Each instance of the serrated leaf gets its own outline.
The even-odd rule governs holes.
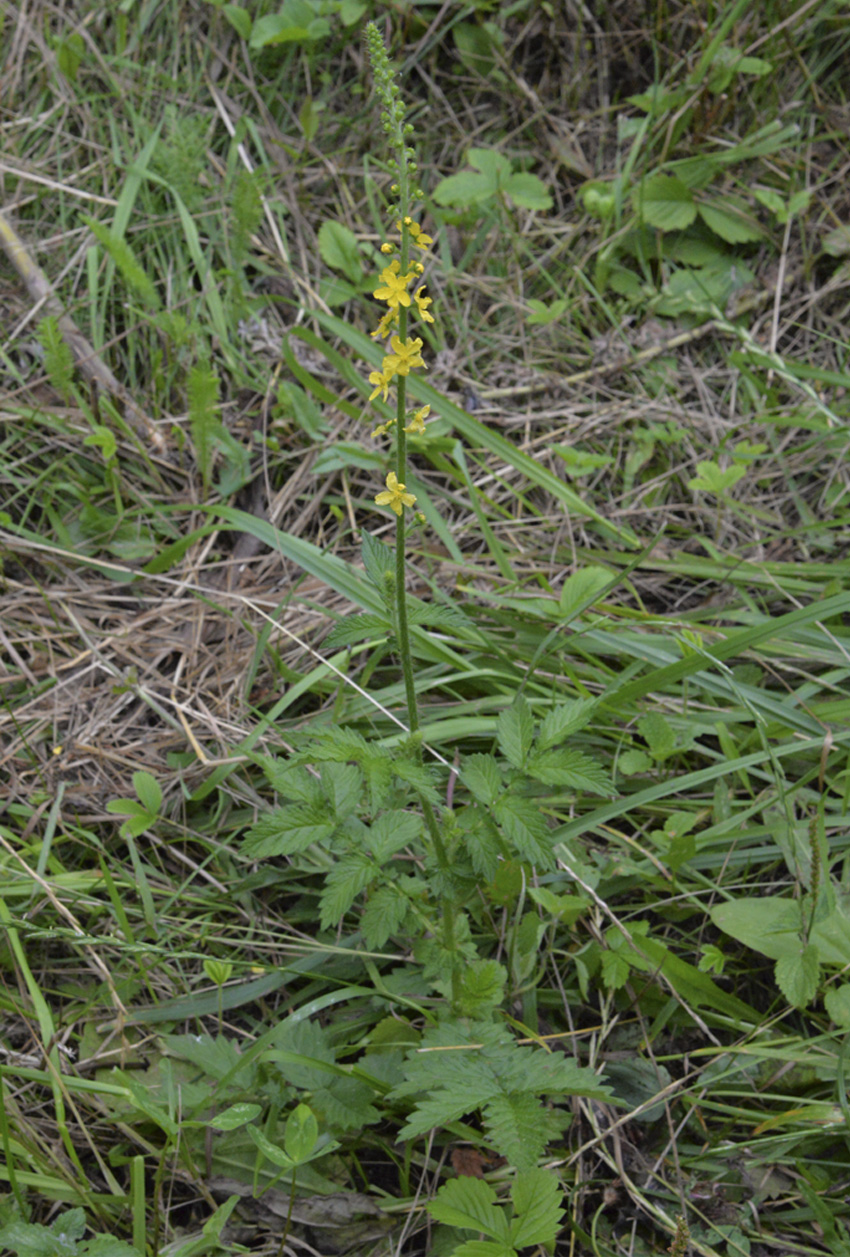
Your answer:
[[[636,723],[642,737],[646,740],[653,758],[660,761],[668,757],[675,750],[675,735],[672,728],[664,716],[659,712],[654,711],[641,716]]]
[[[468,1176],[462,1176],[445,1183],[433,1201],[426,1206],[428,1211],[435,1220],[446,1225],[483,1233],[506,1242],[508,1238],[509,1230],[504,1210],[498,1207],[495,1189],[484,1180]]]
[[[338,621],[324,640],[324,646],[330,649],[336,649],[340,647],[359,643],[371,639],[385,639],[392,634],[393,629],[388,617],[373,613],[357,613]]]
[[[503,787],[502,775],[497,762],[493,756],[486,754],[474,754],[465,758],[462,765],[461,776],[464,783],[475,797],[485,804],[492,804],[498,796]]]
[[[554,861],[548,827],[544,817],[534,802],[512,794],[503,794],[493,807],[493,818],[521,858],[529,861],[543,869],[552,867]]]
[[[392,810],[383,814],[369,827],[364,839],[378,865],[386,863],[397,852],[414,842],[421,835],[423,823],[420,815],[399,810]]]
[[[465,966],[461,975],[459,997],[460,1010],[463,1016],[476,1017],[483,1016],[501,1004],[507,980],[507,972],[504,966],[493,960],[477,960]]]
[[[324,1115],[327,1125],[338,1129],[349,1130],[356,1130],[380,1120],[380,1112],[371,1104],[372,1092],[366,1084],[355,1078],[336,1078],[331,1085],[315,1093],[314,1102]]]
[[[320,781],[331,811],[340,820],[353,814],[359,807],[363,783],[363,778],[360,768],[354,764],[334,762],[327,762],[320,768]]]
[[[544,1169],[534,1168],[517,1175],[510,1192],[516,1215],[511,1225],[510,1239],[516,1249],[535,1245],[551,1246],[555,1241],[565,1212],[561,1205],[563,1190],[556,1175]]]
[[[338,861],[327,875],[324,887],[320,897],[320,925],[323,930],[338,925],[357,897],[378,875],[378,868],[368,856],[358,852],[347,856]]]
[[[257,759],[270,786],[288,800],[309,803],[320,808],[322,802],[322,794],[320,786],[315,776],[304,768],[293,764],[286,760],[262,757]]]
[[[744,204],[727,199],[698,204],[699,213],[704,223],[727,243],[733,244],[760,241],[764,236],[764,231],[758,222],[747,209]]]
[[[544,182],[537,176],[532,173],[520,172],[511,175],[504,186],[504,190],[517,206],[528,209],[542,211],[550,209],[553,203],[552,198]]]
[[[780,957],[776,962],[775,975],[777,985],[787,1000],[795,1008],[802,1009],[808,1006],[814,999],[819,989],[821,973],[820,960],[817,946],[810,941],[806,946],[791,954]]]
[[[374,536],[365,531],[362,535],[362,542],[361,553],[365,569],[370,581],[382,597],[386,597],[386,588],[387,576],[394,580],[395,572],[395,554],[393,550]]]
[[[441,180],[434,189],[433,198],[438,205],[462,207],[482,203],[494,195],[496,190],[491,180],[479,173],[463,172]]]
[[[608,773],[589,756],[570,748],[556,748],[530,756],[525,770],[532,777],[546,784],[599,795],[612,795],[614,791]]]
[[[697,210],[691,190],[678,178],[670,175],[654,175],[644,180],[633,194],[633,201],[644,222],[660,230],[679,230],[688,227],[696,218]]]
[[[621,989],[628,980],[631,972],[631,967],[627,959],[621,953],[608,950],[601,954],[601,970],[603,983],[607,990],[614,991]]]
[[[414,789],[424,798],[435,805],[439,803],[439,796],[434,784],[434,778],[429,768],[425,765],[403,758],[391,760],[391,771],[397,779],[406,783]]]
[[[557,744],[573,734],[582,730],[589,722],[597,705],[596,699],[573,699],[559,704],[548,712],[542,721],[535,745],[537,750],[543,751]]]
[[[376,950],[384,946],[390,937],[399,930],[407,914],[410,902],[401,890],[392,885],[382,887],[372,893],[360,919],[360,929],[366,946],[371,950]]]
[[[485,1104],[483,1121],[491,1141],[495,1148],[520,1170],[532,1168],[544,1153],[549,1134],[543,1121],[544,1110],[540,1101],[528,1091],[497,1095]]]
[[[513,767],[522,768],[531,746],[533,737],[533,720],[531,710],[524,697],[519,697],[510,707],[500,713],[496,728],[500,749]]]
[[[503,154],[494,149],[470,148],[467,156],[467,162],[491,180],[494,186],[510,177],[512,169],[510,160]]]
[[[510,1243],[496,1240],[468,1240],[452,1250],[452,1257],[515,1257],[515,1250]]]
[[[483,881],[492,882],[497,873],[499,857],[502,852],[498,837],[487,816],[475,810],[473,823],[467,825],[464,831],[464,846],[467,854],[471,860],[474,871]]]
[[[263,859],[305,851],[313,844],[326,841],[335,832],[336,820],[328,820],[326,810],[307,804],[297,803],[275,809],[264,816],[250,828],[242,843],[242,854],[251,859]]]

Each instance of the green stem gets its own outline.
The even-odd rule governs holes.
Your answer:
[[[409,729],[413,734],[419,730],[419,716],[407,613],[405,546],[406,534],[405,516],[403,510],[396,522],[395,556],[396,562],[396,605],[399,648],[404,679]],[[400,484],[406,484],[406,377],[400,375],[397,386],[396,450],[396,474]],[[424,817],[440,870],[446,878],[450,875],[451,864],[433,807],[427,799],[420,798]],[[452,957],[455,950],[455,907],[451,896],[442,895],[443,928],[446,948]],[[406,275],[410,252],[408,228],[403,224],[402,229],[401,273]],[[453,1002],[457,1005],[459,997],[459,973],[456,965],[452,962],[452,988]],[[401,307],[399,317],[399,336],[403,343],[407,337],[407,308]],[[406,196],[402,196],[402,224],[406,215]],[[406,190],[406,180],[402,186]]]

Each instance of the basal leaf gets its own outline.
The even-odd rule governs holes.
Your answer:
[[[363,277],[363,267],[357,238],[349,228],[338,222],[331,220],[323,223],[319,229],[318,240],[320,254],[326,265],[345,274],[356,285]]]
[[[556,1175],[544,1169],[533,1168],[517,1175],[511,1189],[511,1196],[515,1211],[510,1236],[512,1244],[518,1249],[534,1245],[552,1246],[556,1238],[565,1212],[561,1205],[563,1197],[563,1189]]]
[[[725,241],[731,244],[754,242],[763,239],[765,233],[762,227],[749,211],[745,203],[728,197],[698,204],[700,216],[707,226]]]
[[[632,195],[635,207],[648,225],[665,231],[687,228],[696,218],[697,210],[691,190],[676,176],[658,174],[645,179]]]
[[[483,1233],[497,1239],[507,1241],[509,1230],[505,1213],[496,1203],[496,1193],[493,1187],[484,1180],[469,1176],[461,1176],[446,1183],[441,1187],[435,1199],[425,1207],[435,1220],[446,1225]]]
[[[545,183],[537,176],[532,173],[517,172],[511,175],[504,186],[504,190],[517,206],[528,209],[542,211],[551,209],[553,202]]]

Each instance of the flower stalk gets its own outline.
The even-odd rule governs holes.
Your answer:
[[[385,490],[377,494],[374,502],[395,512],[395,576],[396,624],[410,733],[415,735],[420,727],[407,607],[405,560],[407,529],[406,511],[415,506],[415,496],[407,491],[407,435],[424,436],[430,408],[426,406],[411,415],[407,414],[407,379],[412,370],[425,369],[422,337],[409,335],[411,315],[424,324],[436,321],[427,308],[432,302],[420,280],[425,268],[419,257],[434,242],[411,217],[412,200],[423,195],[415,184],[415,152],[408,142],[414,128],[404,121],[405,110],[384,43],[374,21],[366,26],[366,38],[377,91],[382,103],[382,122],[393,155],[390,162],[395,178],[392,190],[397,199],[393,208],[398,243],[385,242],[380,248],[383,256],[395,255],[383,270],[373,295],[388,306],[371,336],[389,341],[380,371],[371,372],[368,379],[373,388],[369,401],[380,395],[386,403],[391,387],[396,393],[396,417],[378,426],[372,435],[385,435],[394,429],[395,469],[387,474]],[[421,798],[423,814],[439,868],[448,881],[452,868],[437,818],[428,799]],[[443,927],[445,947],[455,961],[455,908],[450,896],[443,896]],[[456,964],[452,963],[452,988],[455,1004],[459,994],[459,976]]]

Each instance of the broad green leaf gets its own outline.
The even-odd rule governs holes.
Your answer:
[[[543,1105],[535,1095],[528,1091],[498,1094],[484,1105],[484,1126],[494,1147],[519,1170],[530,1170],[545,1152],[546,1145],[553,1132],[547,1126]]]
[[[553,747],[573,734],[581,731],[589,722],[597,706],[596,699],[571,699],[557,705],[549,710],[541,723],[535,746],[536,750],[543,751]]]
[[[482,802],[489,805],[495,801],[503,787],[502,775],[497,762],[492,755],[484,754],[474,754],[465,758],[462,765],[461,776],[464,783],[474,796]]]
[[[518,172],[510,176],[505,185],[504,189],[513,202],[522,208],[541,211],[551,209],[553,202],[545,184],[540,178],[532,173],[526,173]]]
[[[284,1150],[267,1138],[265,1134],[258,1128],[254,1126],[247,1126],[247,1132],[251,1140],[263,1155],[273,1164],[281,1168],[290,1169],[294,1168],[294,1163]]]
[[[612,584],[614,574],[603,568],[596,566],[589,566],[573,574],[564,581],[559,598],[559,610],[563,618],[572,619],[593,604],[604,589]]]
[[[337,861],[328,874],[320,898],[320,925],[322,929],[329,929],[338,925],[359,894],[378,876],[378,869],[375,863],[362,853],[354,853]]]
[[[461,975],[459,999],[460,1012],[465,1016],[478,1017],[485,1016],[488,1012],[501,1004],[507,980],[507,972],[504,966],[493,960],[477,960],[465,966]]]
[[[415,842],[422,832],[423,824],[421,816],[415,813],[398,810],[391,810],[384,813],[373,822],[364,836],[364,840],[378,864],[384,864],[399,851]]]
[[[309,1159],[316,1145],[318,1137],[318,1124],[314,1114],[308,1105],[300,1103],[290,1115],[285,1126],[284,1145],[286,1155],[294,1162],[303,1162]]]
[[[500,713],[497,722],[497,736],[500,748],[511,765],[516,768],[522,768],[531,747],[533,736],[533,719],[530,708],[524,697],[520,696],[511,706]]]
[[[606,770],[590,757],[579,751],[569,748],[553,748],[530,756],[526,765],[528,775],[545,784],[598,795],[612,795],[614,791],[612,783]]]
[[[392,633],[392,625],[386,616],[370,613],[361,613],[348,616],[338,621],[324,640],[323,646],[334,649],[371,640],[386,640]]]
[[[654,175],[644,180],[633,192],[633,203],[645,222],[651,226],[663,230],[675,230],[687,228],[696,219],[697,209],[691,190],[677,177],[668,175]]]
[[[161,788],[156,778],[146,771],[138,771],[133,773],[133,786],[140,801],[152,816],[158,815],[162,802],[163,797]]]
[[[242,39],[247,41],[250,37],[252,26],[252,20],[248,11],[241,7],[234,4],[226,4],[223,8],[223,13]]]
[[[326,809],[298,803],[274,809],[263,816],[249,829],[242,843],[242,854],[251,859],[262,859],[304,851],[315,843],[327,840],[333,833],[336,827],[336,820],[328,819]]]
[[[760,241],[764,236],[764,230],[750,212],[744,203],[727,197],[709,202],[700,202],[698,208],[700,216],[707,226],[725,241],[731,244]]]
[[[829,987],[824,996],[824,1005],[829,1016],[835,1024],[845,1030],[850,1030],[850,984],[844,983],[837,987]]]
[[[319,250],[323,261],[331,268],[342,272],[355,285],[363,278],[363,268],[359,245],[353,232],[341,223],[331,220],[323,223],[319,229],[318,238]]]
[[[439,182],[433,192],[433,200],[440,205],[462,207],[483,203],[495,194],[496,189],[491,180],[479,173],[463,172],[443,179]]]
[[[510,1243],[496,1240],[468,1240],[452,1250],[452,1257],[515,1257],[515,1249]]]
[[[468,1176],[461,1176],[444,1184],[433,1201],[425,1207],[435,1220],[446,1225],[479,1232],[507,1242],[509,1230],[504,1210],[498,1207],[495,1189],[484,1180]]]
[[[209,1119],[209,1125],[218,1130],[225,1131],[237,1129],[256,1119],[262,1113],[262,1106],[254,1103],[239,1103],[230,1106],[222,1112]]]
[[[775,972],[776,982],[785,997],[793,1007],[800,1009],[807,1007],[814,999],[818,991],[821,973],[817,946],[810,941],[805,947],[799,946],[796,952],[781,957],[776,961]]]
[[[517,1175],[511,1189],[511,1195],[516,1215],[511,1225],[511,1243],[518,1249],[534,1245],[552,1246],[556,1238],[565,1212],[561,1205],[563,1190],[557,1176],[550,1171],[534,1168]]]
[[[534,801],[514,794],[505,793],[499,798],[493,808],[493,819],[521,858],[535,864],[541,869],[551,868],[554,862],[549,831],[546,820]]]
[[[398,931],[404,921],[410,906],[410,901],[399,888],[394,885],[380,887],[370,895],[360,919],[360,927],[366,947],[373,951],[384,946],[390,937]]]

